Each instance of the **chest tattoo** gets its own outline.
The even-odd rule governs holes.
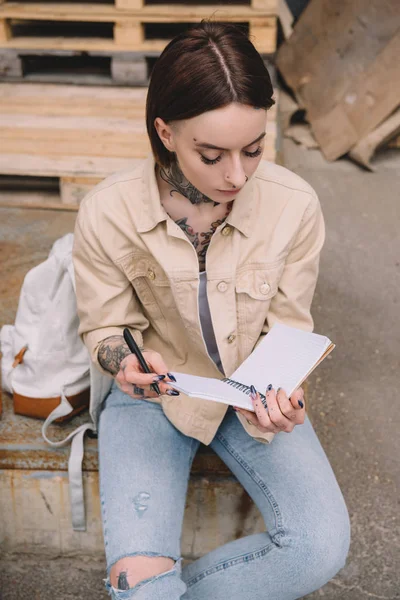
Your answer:
[[[204,270],[206,261],[206,254],[211,241],[211,237],[216,230],[225,220],[231,211],[233,203],[233,201],[228,204],[225,216],[212,222],[209,229],[204,232],[197,232],[188,222],[188,216],[175,221],[179,227],[183,230],[193,245],[197,252],[201,270]]]

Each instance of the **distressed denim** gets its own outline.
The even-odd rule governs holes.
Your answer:
[[[99,460],[101,505],[107,568],[106,588],[113,599],[164,600],[288,600],[300,598],[322,587],[344,567],[350,544],[350,526],[347,507],[331,466],[308,417],[290,433],[278,433],[270,445],[259,443],[246,433],[230,406],[210,445],[245,489],[258,508],[265,522],[266,531],[237,539],[211,551],[183,568],[181,553],[181,532],[191,466],[200,442],[183,434],[167,419],[160,404],[144,400],[136,400],[123,393],[114,383],[103,404],[99,422]],[[124,557],[137,555],[169,557],[176,561],[172,569],[142,581],[128,590],[118,590],[111,585],[109,576],[112,565]]]

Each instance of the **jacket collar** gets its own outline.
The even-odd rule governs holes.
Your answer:
[[[142,210],[137,221],[137,229],[139,233],[147,232],[154,228],[158,223],[167,220],[168,216],[161,203],[155,172],[155,160],[151,151],[147,156],[143,164],[141,183]],[[234,227],[247,237],[249,237],[251,233],[253,223],[256,216],[254,209],[254,194],[256,193],[255,178],[257,171],[255,172],[235,198],[231,212],[227,217],[226,222]]]

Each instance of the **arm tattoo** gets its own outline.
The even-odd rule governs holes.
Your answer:
[[[123,336],[115,335],[116,336],[111,336],[102,341],[98,350],[98,361],[103,368],[109,371],[112,375],[116,375],[120,369],[120,364],[125,357],[131,353],[125,341]]]
[[[127,578],[127,571],[121,571],[121,572],[118,577],[118,589],[123,590],[128,590],[129,588],[129,584]]]

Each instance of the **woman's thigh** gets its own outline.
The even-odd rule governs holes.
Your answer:
[[[110,392],[104,403],[99,422],[99,461],[100,493],[105,547],[108,575],[112,565],[122,558],[128,556],[140,555],[169,557],[176,561],[180,558],[180,539],[191,465],[199,443],[193,438],[185,436],[172,425],[165,415],[160,404],[143,400],[136,400],[121,391],[114,382]]]
[[[314,557],[318,560],[320,552],[324,552],[324,557],[329,560],[329,554],[340,561],[347,553],[350,541],[349,517],[345,501],[329,461],[307,415],[304,424],[296,426],[291,433],[279,432],[269,445],[258,442],[246,433],[231,407],[211,444],[213,449],[229,467],[257,505],[264,519],[269,536],[275,545],[296,544],[303,547],[305,556],[309,560]]]

